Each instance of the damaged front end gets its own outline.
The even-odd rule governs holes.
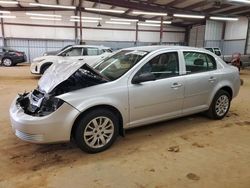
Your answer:
[[[16,101],[17,106],[23,109],[24,113],[29,115],[36,116],[40,117],[48,115],[57,110],[64,102],[64,101],[56,97],[65,93],[84,88],[99,84],[108,82],[108,79],[103,76],[99,73],[86,64],[81,65],[79,62],[75,64],[71,63],[67,68],[67,64],[61,65],[56,65],[50,68],[49,72],[46,71],[39,81],[37,88],[31,92],[27,93],[20,94]],[[61,69],[60,66],[64,66]]]

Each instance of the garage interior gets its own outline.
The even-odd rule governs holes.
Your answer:
[[[179,187],[250,188],[250,115],[249,111],[250,97],[250,57],[250,1],[244,0],[115,0],[8,0],[0,1],[0,17],[1,21],[0,36],[0,46],[14,49],[25,53],[28,61],[11,67],[0,66],[0,187],[121,187],[156,188]],[[189,46],[201,48],[219,48],[223,56],[231,56],[236,52],[248,58],[243,60],[240,77],[243,82],[240,88],[240,93],[232,102],[230,110],[226,117],[221,120],[211,120],[201,114],[194,115],[141,127],[126,131],[125,137],[119,137],[111,148],[103,152],[93,155],[82,152],[74,143],[65,143],[42,145],[28,143],[20,140],[12,133],[9,115],[10,104],[17,94],[33,90],[37,85],[40,76],[32,75],[29,68],[33,59],[42,56],[45,52],[59,50],[65,46],[74,44],[101,45],[109,47],[115,51],[126,47],[156,45],[168,45]]]

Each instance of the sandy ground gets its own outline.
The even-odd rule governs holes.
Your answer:
[[[201,115],[196,115],[126,131],[126,138],[119,138],[109,150],[98,154],[88,154],[81,151],[72,143],[49,145],[37,145],[24,142],[15,137],[11,130],[8,112],[10,104],[16,94],[33,89],[36,85],[39,77],[31,76],[28,65],[20,65],[16,67],[0,67],[0,184],[0,188],[17,187],[25,188],[30,187],[92,187],[111,187],[118,188],[127,187],[132,188],[136,187],[141,188],[147,187],[160,188],[190,187],[205,188],[250,188],[250,78],[250,69],[242,71],[241,76],[244,82],[239,95],[233,102],[228,116],[222,120],[218,121],[211,120]]]

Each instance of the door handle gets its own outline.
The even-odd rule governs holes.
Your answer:
[[[79,58],[81,59],[77,59],[80,60],[85,60],[83,58]]]
[[[213,77],[213,76],[209,78],[208,81],[213,82],[217,79]]]
[[[171,87],[171,88],[175,89],[181,87],[183,85],[179,83],[173,83]]]

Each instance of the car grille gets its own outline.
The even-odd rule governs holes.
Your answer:
[[[39,134],[30,134],[22,132],[18,130],[16,130],[15,133],[16,136],[21,139],[27,141],[36,142],[40,142],[44,140],[43,135]]]

